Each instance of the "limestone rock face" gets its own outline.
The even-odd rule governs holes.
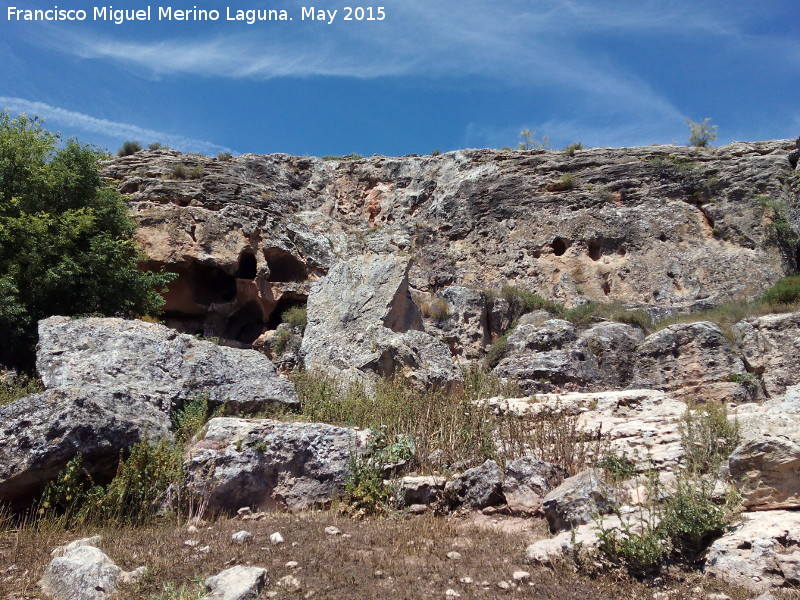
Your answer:
[[[506,463],[502,491],[510,511],[522,514],[535,514],[541,507],[542,501],[546,494],[559,485],[569,475],[562,467],[526,456]]]
[[[529,393],[560,391],[580,391],[591,387],[602,379],[595,356],[584,339],[579,338],[575,326],[568,322],[558,319],[550,319],[538,325],[529,324],[517,326],[508,338],[509,355],[500,362],[494,370],[499,377],[518,381],[520,388]]]
[[[638,357],[634,367],[632,386],[668,391],[683,398],[747,401],[751,399],[751,391],[744,383],[728,381],[732,375],[741,375],[746,372],[743,362],[737,355],[736,350],[717,325],[709,322],[696,322],[669,326],[645,338],[637,350]]]
[[[314,284],[307,305],[308,322],[302,345],[306,369],[318,370],[349,379],[362,380],[366,377],[399,375],[423,386],[446,388],[463,379],[447,347],[434,337],[424,332],[421,315],[408,290],[408,271],[410,264],[408,257],[367,255],[339,263],[322,279]]]
[[[92,474],[113,475],[119,455],[119,451],[145,439],[155,440],[169,435],[171,426],[170,415],[162,409],[158,400],[151,402],[122,388],[103,394],[91,389],[65,388],[48,390],[0,407],[0,500],[24,505],[34,498],[48,480],[52,480],[79,451],[84,456],[84,468]]]
[[[549,525],[552,532],[557,532],[590,522],[598,514],[610,514],[618,501],[612,489],[603,479],[602,471],[595,469],[587,469],[574,476],[566,479],[559,486],[548,493],[544,498],[542,506]]]
[[[705,573],[759,592],[774,588],[797,585],[800,581],[800,520],[800,513],[782,510],[744,513],[742,523],[713,543],[707,554]]]
[[[800,313],[767,315],[748,319],[738,323],[735,327],[739,340],[739,345],[749,368],[760,375],[765,392],[771,396],[780,396],[789,387],[800,383]]]
[[[352,457],[356,455],[363,442],[356,431],[330,425],[311,423],[291,423],[262,419],[214,418],[204,427],[189,450],[185,466],[189,486],[200,496],[208,499],[209,510],[233,512],[246,505],[258,510],[280,507],[299,511],[316,505],[324,505],[343,490]]]
[[[202,597],[202,600],[257,600],[267,580],[267,571],[259,567],[249,567],[238,565],[223,571],[216,575],[205,580],[205,584],[210,593]]]
[[[627,387],[632,378],[636,357],[637,348],[644,338],[644,334],[641,329],[621,323],[605,322],[596,325],[581,333],[581,338],[586,341],[588,348],[595,357],[602,379],[602,385],[607,389],[619,389]]]
[[[800,444],[794,439],[783,436],[763,435],[746,441],[735,450],[729,459],[729,468],[731,476],[737,483],[742,494],[744,506],[751,510],[766,510],[800,508]]]
[[[439,293],[439,297],[447,303],[448,316],[440,321],[439,326],[442,332],[442,338],[449,346],[453,354],[469,359],[478,359],[483,357],[486,347],[491,341],[487,303],[485,294],[481,291],[460,286],[448,286]]]
[[[51,317],[40,322],[37,368],[45,387],[93,389],[104,395],[122,393],[144,400],[167,413],[201,393],[207,394],[210,405],[225,405],[231,412],[263,410],[274,405],[296,406],[299,401],[290,380],[278,376],[273,364],[262,355],[254,351],[224,347],[183,334],[164,326],[140,321],[109,318],[72,319],[64,317]]]
[[[481,465],[467,470],[446,485],[444,494],[452,506],[465,506],[475,509],[485,508],[502,502],[502,493],[503,471],[495,461],[487,460]]]

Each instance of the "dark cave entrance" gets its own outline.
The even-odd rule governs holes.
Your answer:
[[[568,243],[564,239],[560,237],[556,237],[551,244],[551,247],[555,256],[561,256],[565,254],[568,247]]]
[[[269,281],[274,282],[295,282],[307,280],[308,275],[307,270],[305,265],[291,254],[278,248],[266,248],[264,251],[264,256],[270,271]]]
[[[247,251],[240,256],[238,268],[234,277],[238,279],[255,280],[257,273],[257,262],[254,253]]]
[[[195,265],[192,270],[190,288],[193,301],[204,306],[214,303],[227,303],[232,301],[236,296],[237,291],[235,278],[220,268],[202,265]]]
[[[228,318],[225,327],[225,331],[223,337],[236,341],[249,346],[263,333],[265,326],[261,309],[255,302],[248,302]]]

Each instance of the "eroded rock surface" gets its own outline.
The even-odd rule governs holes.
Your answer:
[[[566,479],[556,488],[551,491],[544,497],[542,507],[552,532],[558,532],[591,522],[599,515],[611,513],[618,500],[612,488],[605,482],[603,472],[598,469],[587,469],[574,476]]]
[[[739,345],[750,370],[760,375],[764,391],[771,396],[780,396],[791,386],[800,383],[800,313],[790,313],[786,314],[776,314],[747,319],[734,326],[739,339]]]
[[[562,467],[527,456],[506,463],[502,488],[503,494],[509,510],[513,513],[533,515],[539,511],[544,497],[553,489],[562,483],[568,475],[567,471]]]
[[[257,600],[267,580],[267,571],[262,568],[237,565],[206,579],[205,584],[210,593],[202,597],[202,600]]]
[[[226,511],[232,513],[245,505],[255,509],[286,508],[298,510],[329,503],[332,498],[343,491],[345,479],[350,470],[351,460],[363,445],[363,436],[354,430],[317,423],[292,423],[261,419],[215,418],[210,420],[191,446],[185,463],[188,484],[200,497],[207,498],[210,511]]]

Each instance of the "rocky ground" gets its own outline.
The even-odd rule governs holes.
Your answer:
[[[791,595],[800,581],[800,416],[800,305],[761,300],[764,290],[797,270],[798,171],[794,144],[780,140],[700,150],[667,146],[551,152],[460,151],[440,156],[325,161],[281,155],[219,159],[152,150],[109,162],[104,173],[128,196],[151,267],[178,273],[168,293],[164,324],[116,319],[52,317],[40,322],[36,365],[44,390],[0,407],[0,501],[23,512],[80,455],[80,470],[101,484],[112,479],[123,454],[141,442],[168,443],[179,451],[176,479],[157,505],[163,514],[187,497],[208,521],[110,529],[104,521],[66,531],[47,520],[38,527],[8,519],[0,538],[0,589],[10,598],[108,598],[130,598],[385,597],[754,598],[761,594]],[[642,513],[657,515],[686,482],[708,491],[708,511],[734,502],[744,516],[727,520],[690,562],[705,578],[668,565],[638,582],[598,555],[598,515],[606,513],[606,527],[642,526]],[[186,436],[185,415],[200,399],[207,420]],[[332,503],[362,517],[377,508],[383,516],[356,520],[333,510],[313,512]],[[309,380],[286,376],[303,368]]]

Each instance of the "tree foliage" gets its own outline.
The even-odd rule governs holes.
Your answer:
[[[706,117],[701,123],[694,122],[689,119],[686,120],[690,130],[690,136],[688,142],[689,146],[700,147],[708,147],[711,141],[717,140],[717,125],[711,125],[711,119]]]
[[[6,112],[0,112],[0,338],[5,342],[0,349],[0,363],[25,367],[31,364],[38,320],[56,314],[66,315],[93,314],[126,316],[152,314],[161,308],[163,300],[157,290],[171,279],[171,274],[139,271],[136,264],[143,258],[133,239],[134,225],[119,194],[103,186],[98,170],[99,152],[73,139],[61,144],[59,136],[44,129],[40,118],[21,115],[14,119]]]

